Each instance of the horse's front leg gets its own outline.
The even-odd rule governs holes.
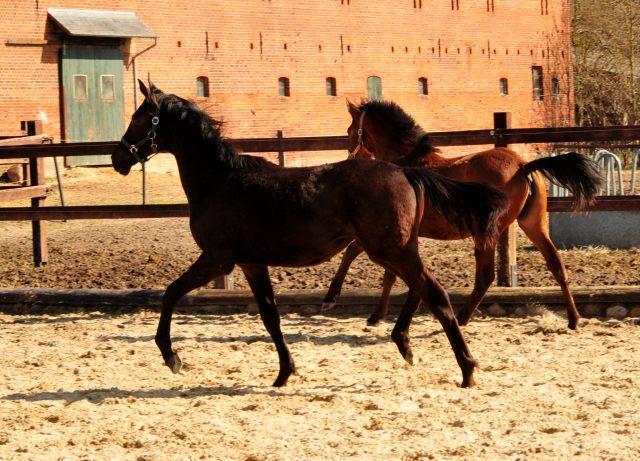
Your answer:
[[[230,272],[225,272],[220,263],[209,254],[204,251],[192,266],[180,277],[169,285],[162,299],[162,309],[157,331],[155,341],[161,352],[166,365],[171,369],[174,374],[179,372],[181,367],[181,361],[178,355],[172,350],[171,343],[170,333],[172,313],[177,302],[187,293],[206,284],[211,281]]]
[[[273,340],[279,357],[280,367],[279,375],[273,385],[277,388],[285,385],[290,376],[296,372],[295,364],[284,338],[280,325],[280,317],[275,302],[275,298],[269,275],[267,266],[261,265],[240,265],[250,286],[259,307],[260,314],[263,322],[266,328]]]
[[[336,303],[336,297],[341,293],[341,289],[351,264],[364,250],[360,247],[356,241],[353,241],[348,247],[345,252],[338,270],[333,278],[323,303],[322,310],[327,310],[333,308]]]

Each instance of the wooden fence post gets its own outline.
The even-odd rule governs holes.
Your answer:
[[[280,152],[278,153],[279,165],[284,167],[285,165],[285,154],[284,152]],[[277,130],[277,138],[283,138],[283,131],[281,130]]]
[[[511,224],[500,236],[497,248],[497,285],[504,287],[517,287],[517,265],[516,252],[515,229],[515,224]],[[511,113],[507,112],[494,113],[494,130],[507,129],[511,128]],[[498,138],[494,147],[510,147]]]
[[[32,221],[33,243],[33,250],[34,266],[39,267],[48,263],[48,257],[47,238],[46,221]],[[45,175],[44,158],[30,158],[29,162],[30,178],[30,185],[45,185]],[[39,120],[27,122],[27,129],[29,137],[42,134],[42,122]],[[45,197],[31,198],[31,206],[37,208],[45,206]]]

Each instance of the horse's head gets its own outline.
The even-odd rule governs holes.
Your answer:
[[[114,169],[123,175],[127,175],[130,171],[132,166],[139,162],[143,163],[147,161],[150,155],[157,153],[162,150],[166,140],[166,133],[163,133],[158,98],[163,93],[149,80],[149,89],[139,80],[140,89],[146,98],[133,115],[130,123],[123,137],[111,157]]]
[[[347,131],[349,138],[349,146],[348,150],[350,158],[373,158],[374,154],[373,147],[367,147],[365,144],[372,146],[371,138],[366,132],[364,128],[364,118],[366,111],[362,111],[357,105],[347,98],[347,107],[349,112],[352,117],[352,122]]]

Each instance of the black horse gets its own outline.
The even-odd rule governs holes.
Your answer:
[[[152,152],[167,151],[176,156],[182,184],[189,202],[191,232],[203,253],[181,277],[169,285],[164,295],[156,342],[168,367],[177,374],[182,363],[171,347],[170,326],[174,306],[186,293],[232,271],[236,264],[242,269],[257,301],[262,319],[275,344],[280,360],[280,372],[273,386],[284,386],[295,369],[294,361],[284,339],[267,266],[301,267],[321,264],[343,250],[355,239],[373,261],[402,278],[411,289],[410,297],[419,296],[441,323],[450,341],[463,375],[462,387],[472,386],[475,362],[463,338],[445,290],[423,265],[418,253],[418,230],[423,214],[437,211],[462,232],[472,232],[478,241],[492,247],[497,239],[496,220],[505,209],[508,199],[494,188],[483,184],[452,181],[422,168],[403,168],[384,162],[359,159],[310,168],[282,168],[261,158],[238,154],[220,135],[220,124],[202,111],[194,103],[160,91],[151,82],[149,88],[139,82],[145,100],[135,113],[121,143],[112,154],[113,167],[125,176],[137,161],[146,161]],[[404,308],[391,335],[406,361],[413,362],[408,330],[416,309]]]

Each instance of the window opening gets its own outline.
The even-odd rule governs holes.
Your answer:
[[[332,77],[327,77],[326,80],[326,95],[334,97],[337,96],[336,81],[336,79]]]
[[[501,78],[500,81],[500,94],[503,95],[508,95],[508,80],[505,78]]]
[[[426,78],[422,77],[418,79],[419,87],[418,85],[419,90],[419,94],[420,96],[424,96],[428,95],[428,82]]]
[[[197,97],[209,97],[209,85],[208,78],[206,77],[198,77],[197,80]]]
[[[541,101],[543,97],[543,89],[542,70],[542,66],[532,66],[533,91],[533,101]]]
[[[279,96],[282,97],[290,97],[290,92],[289,79],[285,77],[281,77],[278,81],[279,85]]]
[[[551,92],[553,96],[558,96],[559,94],[559,82],[557,78],[553,78],[551,81]]]
[[[104,100],[111,100],[111,101],[115,100],[115,75],[100,75],[101,85],[101,99]]]
[[[87,75],[73,75],[74,97],[75,100],[87,100],[88,96]]]
[[[372,76],[367,78],[368,100],[382,100],[381,78],[374,76]]]

